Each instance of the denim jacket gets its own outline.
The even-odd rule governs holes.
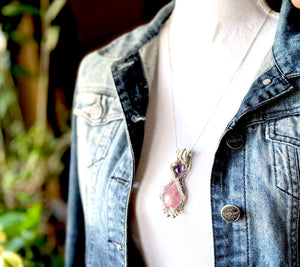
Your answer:
[[[300,160],[300,11],[293,7],[289,0],[283,0],[275,39],[271,50],[266,57],[256,78],[242,102],[238,111],[221,136],[211,175],[211,205],[212,213],[215,261],[215,266],[299,266]],[[130,237],[128,233],[130,192],[142,149],[146,111],[157,59],[158,35],[160,28],[169,16],[173,8],[173,4],[169,4],[161,10],[151,22],[119,38],[105,47],[86,56],[80,65],[74,98],[72,136],[66,255],[66,266],[126,266],[131,262],[132,256],[129,247]]]

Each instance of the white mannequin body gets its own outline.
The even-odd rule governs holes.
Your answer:
[[[135,234],[139,234],[141,247],[147,266],[213,266],[214,262],[213,240],[210,199],[210,176],[215,153],[221,135],[227,124],[235,114],[243,98],[247,92],[265,55],[271,47],[274,36],[277,21],[266,13],[258,3],[258,0],[212,0],[208,1],[190,0],[177,0],[174,11],[169,20],[162,29],[159,38],[159,54],[156,78],[150,94],[150,101],[146,118],[145,138],[141,158],[136,175],[136,182],[133,194],[135,213],[132,223],[135,228]],[[169,166],[175,160],[176,136],[178,141],[178,147],[191,149],[194,145],[191,171],[185,181],[188,194],[188,199],[183,213],[174,219],[168,218],[162,212],[163,206],[159,197],[162,189],[171,179]],[[176,133],[174,126],[174,114],[172,110],[172,94],[173,89],[175,109]],[[170,41],[170,47],[173,75],[170,66],[168,41]],[[203,133],[196,144],[195,143],[205,126]]]

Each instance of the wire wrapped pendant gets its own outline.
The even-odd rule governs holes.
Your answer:
[[[163,188],[163,191],[160,197],[163,203],[164,207],[163,211],[168,217],[172,216],[174,218],[179,215],[182,211],[184,207],[186,199],[186,191],[184,182],[184,178],[186,177],[189,172],[191,168],[191,154],[192,154],[190,150],[183,148],[185,149],[177,149],[176,153],[177,159],[171,164],[170,168],[173,176],[172,180]]]

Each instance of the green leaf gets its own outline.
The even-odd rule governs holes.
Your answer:
[[[0,216],[0,229],[2,230],[9,236],[19,235],[21,233],[20,228],[20,226],[24,220],[26,215],[25,214],[24,212],[18,211],[10,211],[4,214],[5,215]]]
[[[24,220],[22,224],[22,229],[24,230],[28,230],[33,229],[38,227],[40,223],[42,214],[42,207],[41,203],[36,203],[33,205],[27,210],[25,219]]]
[[[14,103],[16,99],[16,97],[12,91],[5,90],[1,89],[0,92],[0,119],[3,119],[7,112],[10,105]]]
[[[5,173],[4,172],[3,179],[3,183],[2,185],[5,190],[10,190],[11,188],[14,184],[19,178],[19,173],[15,173],[15,172],[10,170]],[[0,223],[0,230],[1,228],[1,222]],[[1,220],[1,217],[0,219]]]
[[[47,30],[46,35],[45,47],[44,48],[48,51],[52,51],[56,46],[59,38],[60,28],[59,26],[52,26]]]
[[[37,234],[36,231],[29,230],[25,230],[23,231],[22,231],[21,235],[23,239],[27,242],[31,242],[32,241],[36,238]]]
[[[33,205],[25,212],[21,211],[11,211],[6,213],[0,217],[0,229],[4,231],[7,235],[9,239],[10,238],[23,235],[22,234],[24,230],[25,231],[37,229],[40,223],[41,219],[42,211],[42,207],[41,203],[37,203]]]
[[[12,17],[24,14],[26,13],[27,14],[40,15],[40,10],[34,6],[22,4],[20,2],[14,1],[7,5],[2,8],[1,13],[5,16]]]
[[[28,203],[32,200],[32,196],[24,192],[19,192],[17,196],[19,201],[26,204],[27,203]]]
[[[18,251],[25,246],[25,242],[23,238],[19,237],[15,237],[10,240],[4,245],[5,249],[5,250],[10,251],[16,252]]]
[[[39,76],[36,74],[34,74],[28,70],[18,65],[13,65],[11,69],[12,69],[12,74],[13,76],[29,78],[35,78]]]
[[[31,36],[27,34],[21,33],[22,32],[15,30],[17,31],[11,31],[8,35],[9,39],[12,41],[17,43],[21,45],[22,43],[29,42],[36,42],[36,41],[33,36]]]
[[[38,164],[41,158],[41,154],[39,150],[32,150],[28,155],[27,159],[26,160],[26,169],[30,171],[32,171],[38,167]]]
[[[45,20],[48,20],[49,22],[53,21],[62,9],[66,3],[68,1],[64,0],[54,0],[50,5],[48,9],[45,14]]]

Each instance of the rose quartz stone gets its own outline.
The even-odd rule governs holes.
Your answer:
[[[166,207],[170,208],[174,208],[178,207],[182,199],[182,197],[180,193],[177,188],[176,183],[172,183],[166,190],[163,195],[163,200]]]

